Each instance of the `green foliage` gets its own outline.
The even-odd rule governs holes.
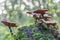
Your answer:
[[[56,39],[52,36],[53,35],[47,32],[49,31],[45,30],[42,32],[44,33],[41,33],[35,29],[35,25],[31,25],[27,28],[31,28],[32,32],[33,40],[54,40]],[[27,40],[28,39],[26,34],[22,31],[23,29],[23,27],[18,29],[17,38],[20,40]]]
[[[12,35],[8,32],[6,32],[4,37],[3,40],[16,40],[17,39],[16,35]]]
[[[3,39],[4,40],[8,40],[8,38],[10,34],[8,33],[6,33]]]
[[[43,30],[47,30],[47,26],[44,22],[41,26],[42,26]]]
[[[11,40],[17,40],[17,39],[16,35],[12,35],[11,38]]]
[[[19,28],[17,34],[17,38],[18,40],[22,40],[28,37],[26,35],[23,31],[23,28]]]

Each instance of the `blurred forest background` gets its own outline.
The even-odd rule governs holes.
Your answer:
[[[41,9],[48,9],[48,14],[52,16],[52,18],[50,19],[57,21],[58,22],[58,26],[60,26],[59,23],[60,25],[60,0],[0,0],[0,20],[4,19],[7,20],[17,23],[18,27],[20,27],[24,25],[28,25],[33,23],[34,21],[31,15],[26,14],[27,11],[32,11],[40,8]],[[9,34],[9,29],[1,23],[0,24],[0,39],[2,40],[5,35],[6,37],[6,34]],[[13,32],[17,33],[15,32],[18,30],[15,28],[13,28],[13,30],[17,30]]]

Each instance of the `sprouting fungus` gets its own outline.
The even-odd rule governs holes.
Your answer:
[[[16,23],[5,21],[7,20],[2,20],[1,22],[9,28],[11,35],[13,35],[11,27],[17,27]]]

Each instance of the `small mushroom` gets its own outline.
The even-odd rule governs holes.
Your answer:
[[[48,10],[46,9],[38,9],[32,12],[34,13],[38,13],[42,15],[43,17],[44,13],[45,15]]]
[[[56,22],[54,21],[45,21],[44,19],[40,19],[39,22],[44,22],[47,26],[51,25],[54,26],[55,29]]]
[[[32,12],[31,12],[27,12],[25,13],[32,14]]]
[[[18,26],[14,23],[5,21],[5,20],[0,21],[5,25],[8,26],[8,27],[10,31],[11,35],[13,35],[11,27],[16,27]]]
[[[47,9],[38,9],[33,12],[34,13],[44,13],[48,11]]]
[[[45,19],[43,20],[48,21],[49,18],[51,18],[51,16],[43,16],[42,19]]]
[[[37,19],[38,21],[40,14],[35,13],[31,12],[26,12],[29,14],[33,15],[33,17],[36,21]]]
[[[9,27],[17,27],[16,23],[10,22],[9,22],[2,20],[1,22],[5,25]]]

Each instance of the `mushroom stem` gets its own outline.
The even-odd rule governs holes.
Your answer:
[[[11,27],[8,27],[10,31],[11,35],[13,35]]]

